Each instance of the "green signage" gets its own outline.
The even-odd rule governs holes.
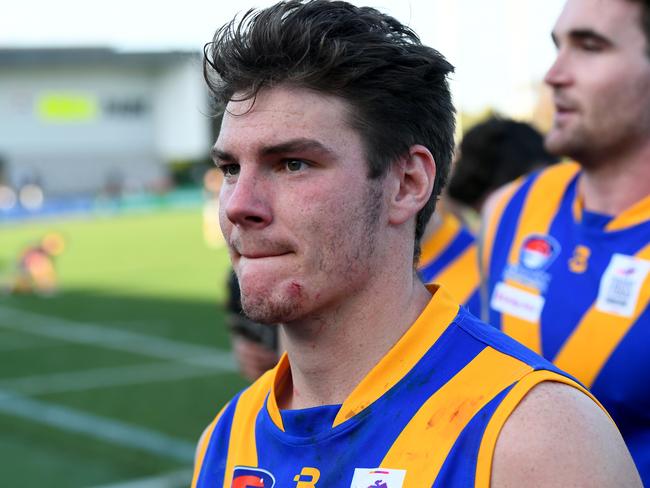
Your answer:
[[[47,122],[88,122],[93,120],[98,116],[99,110],[98,104],[96,100],[93,96],[87,94],[68,92],[50,92],[41,94],[37,99],[36,108],[37,113],[40,119]]]

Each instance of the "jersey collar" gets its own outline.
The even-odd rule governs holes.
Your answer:
[[[333,428],[358,414],[383,395],[403,378],[427,352],[452,322],[458,313],[460,307],[439,285],[428,285],[427,287],[432,294],[432,298],[421,314],[411,327],[368,374],[354,389],[342,405],[333,423]],[[277,403],[278,393],[289,384],[290,372],[289,359],[285,352],[273,372],[274,376],[270,393],[267,400],[267,409],[271,419],[277,427],[284,431],[281,415]]]

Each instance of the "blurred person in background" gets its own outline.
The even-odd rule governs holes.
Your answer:
[[[475,237],[477,229],[474,225],[488,196],[503,185],[533,170],[556,162],[557,158],[546,152],[542,135],[529,124],[508,119],[492,117],[473,127],[465,134],[456,151],[456,157],[446,194],[438,210],[432,217],[424,232],[419,268],[422,280],[426,283],[443,283],[453,297],[463,304],[476,316],[481,316],[480,280],[478,249]]]
[[[15,264],[15,273],[9,291],[16,294],[35,294],[47,296],[55,294],[57,290],[58,279],[55,264],[55,257],[61,255],[65,247],[63,237],[57,233],[48,233],[39,242],[31,244],[21,250]]]
[[[650,389],[647,382],[650,371],[650,231],[650,3],[646,0],[568,0],[552,32],[558,55],[544,78],[553,91],[555,113],[553,125],[545,140],[548,151],[571,158],[577,162],[556,165],[504,189],[491,203],[485,236],[484,260],[490,306],[489,322],[553,362],[585,384],[606,407],[621,430],[646,485],[650,487]]]
[[[457,149],[451,177],[446,192],[447,207],[463,221],[475,234],[479,231],[482,209],[489,196],[504,185],[532,171],[557,162],[559,158],[551,154],[545,149],[543,135],[530,124],[496,116],[492,116],[471,128],[463,137]]]
[[[253,10],[220,28],[206,49],[205,70],[209,88],[226,114],[212,155],[225,176],[220,196],[220,222],[240,285],[242,308],[255,321],[281,324],[285,353],[278,365],[226,405],[201,437],[197,457],[193,486],[363,487],[482,486],[576,486],[587,480],[591,486],[640,486],[629,454],[613,423],[581,386],[538,356],[468,313],[439,286],[424,286],[415,271],[422,234],[446,180],[453,150],[454,114],[447,78],[453,68],[440,53],[422,44],[415,33],[392,17],[342,1],[282,2],[263,10]]]

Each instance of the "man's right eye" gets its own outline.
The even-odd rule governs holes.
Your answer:
[[[580,43],[580,47],[585,51],[594,52],[599,52],[603,50],[604,46],[603,42],[598,39],[594,38],[587,37],[587,38],[582,39]]]
[[[219,167],[223,173],[226,177],[239,175],[240,170],[240,166],[237,164],[224,164]]]

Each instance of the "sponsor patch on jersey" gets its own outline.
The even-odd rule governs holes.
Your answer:
[[[650,261],[622,254],[614,254],[601,279],[598,297],[595,305],[595,309],[611,314],[629,318],[633,316],[645,280],[650,270]]]
[[[529,322],[534,323],[538,323],[545,303],[544,297],[517,288],[500,281],[496,286],[492,295],[490,303],[491,308],[501,313],[516,317]]]
[[[524,239],[520,252],[520,264],[530,270],[542,270],[547,268],[558,255],[560,247],[558,242],[550,236],[533,234]]]
[[[234,468],[232,484],[231,485],[232,488],[273,488],[275,485],[275,478],[269,471],[259,468],[240,466]]]
[[[555,260],[560,253],[561,247],[557,240],[548,235],[532,234],[525,238],[519,251],[519,258],[518,263],[506,266],[503,276],[504,280],[512,280],[534,288],[544,293],[548,287],[551,277],[551,275],[545,271]]]
[[[376,469],[356,468],[354,474],[351,486],[350,488],[402,488],[406,474],[405,470],[390,469],[374,468]]]

